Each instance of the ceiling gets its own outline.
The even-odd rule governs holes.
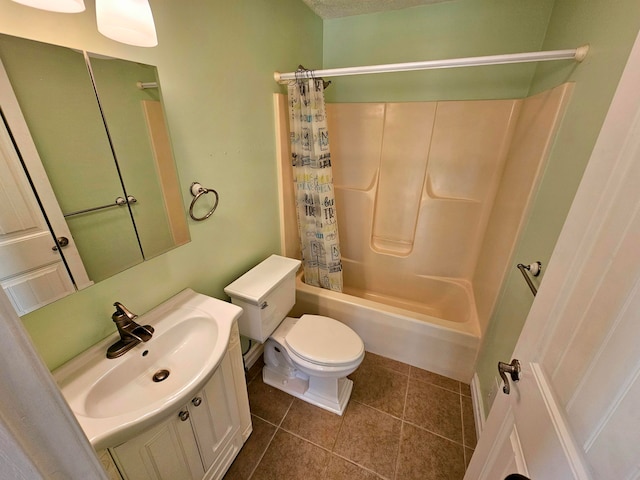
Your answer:
[[[448,0],[303,0],[317,15],[324,19],[329,19],[371,13],[392,10],[397,10],[416,6],[443,2]]]

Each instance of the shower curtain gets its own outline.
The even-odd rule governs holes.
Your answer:
[[[300,79],[288,85],[288,95],[291,150],[299,236],[300,237],[305,283],[336,291],[342,291],[342,272],[331,163],[322,79]]]

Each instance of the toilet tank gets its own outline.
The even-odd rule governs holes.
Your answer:
[[[238,322],[240,334],[262,343],[266,340],[291,310],[295,302],[295,277],[301,261],[276,255],[272,255],[224,288],[225,293],[230,297],[233,304],[242,307],[243,313]]]

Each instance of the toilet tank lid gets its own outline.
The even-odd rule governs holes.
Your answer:
[[[272,255],[224,288],[225,293],[231,297],[238,298],[251,303],[260,304],[271,291],[275,289],[284,278],[291,274],[295,274],[301,264],[300,260],[284,257],[277,255]]]

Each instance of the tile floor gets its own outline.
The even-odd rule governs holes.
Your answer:
[[[258,362],[247,374],[250,407],[252,412],[253,432],[226,475],[224,480],[247,479],[309,480],[318,479],[336,480],[413,479],[461,479],[477,441],[469,386],[448,378],[367,352],[361,367],[349,377],[355,382],[350,402],[342,417],[306,403],[263,383],[261,372],[262,363]]]

